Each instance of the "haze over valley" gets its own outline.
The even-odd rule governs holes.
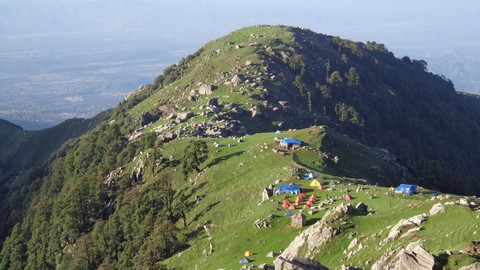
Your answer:
[[[99,112],[115,106],[128,93],[145,84],[152,82],[166,66],[173,64],[210,40],[247,25],[264,24],[281,24],[307,27],[315,31],[363,42],[370,41],[381,42],[399,58],[407,55],[413,59],[427,60],[429,71],[443,75],[454,82],[456,90],[480,94],[480,38],[475,34],[480,11],[480,5],[474,1],[467,1],[460,5],[446,1],[428,1],[420,3],[413,1],[386,4],[381,1],[369,1],[369,5],[350,1],[320,2],[299,1],[292,5],[285,1],[245,1],[233,5],[219,1],[201,1],[193,3],[186,1],[110,1],[80,0],[72,1],[50,0],[41,3],[29,0],[12,1],[2,0],[0,6],[0,118],[16,123],[26,129],[39,129],[52,126],[72,117],[91,117]]]

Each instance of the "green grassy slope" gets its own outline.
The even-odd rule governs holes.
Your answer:
[[[307,195],[316,194],[321,202],[328,196],[342,197],[342,191],[347,189],[354,199],[350,203],[365,202],[373,214],[366,216],[353,216],[348,219],[354,226],[343,231],[324,247],[318,260],[323,264],[334,269],[345,263],[357,266],[367,267],[381,257],[387,248],[405,245],[414,239],[408,238],[382,246],[378,244],[388,233],[387,227],[395,224],[401,219],[428,212],[436,201],[430,200],[432,191],[422,190],[422,194],[411,196],[402,195],[386,196],[389,187],[366,185],[364,191],[356,192],[357,186],[368,183],[368,179],[343,177],[328,174],[323,167],[320,171],[324,183],[338,182],[332,191],[319,190],[308,187],[309,181],[295,179],[294,169],[303,170],[294,164],[293,159],[300,152],[318,153],[304,148],[282,155],[273,152],[275,136],[286,136],[301,139],[311,146],[321,146],[323,138],[328,137],[336,143],[344,142],[350,139],[331,131],[323,132],[315,128],[282,133],[282,134],[269,133],[246,136],[245,141],[239,144],[230,139],[216,139],[225,146],[211,149],[214,155],[208,163],[207,168],[190,188],[194,190],[191,199],[202,195],[206,197],[188,214],[189,229],[194,231],[193,236],[190,240],[191,247],[168,260],[167,266],[178,269],[191,269],[195,266],[199,269],[236,269],[240,267],[239,261],[247,250],[251,250],[255,256],[249,257],[255,265],[266,263],[272,265],[273,259],[264,257],[270,250],[279,253],[304,229],[290,228],[290,218],[284,216],[286,210],[281,207],[282,196],[275,196],[269,201],[261,202],[262,189],[279,179],[300,184]],[[416,237],[426,239],[426,247],[437,256],[447,249],[459,250],[465,247],[472,241],[480,239],[472,233],[480,229],[475,212],[463,206],[450,206],[445,213],[433,217],[427,221]],[[366,247],[347,261],[343,252],[351,241],[348,236],[354,233]],[[342,162],[349,164],[358,161],[365,166],[385,163],[379,159],[367,158],[361,161],[343,153],[342,149],[337,149],[337,153],[345,157]],[[259,229],[253,227],[254,220],[266,218],[270,213],[279,217],[270,221],[270,227]],[[374,150],[357,145],[355,153],[371,157]],[[308,215],[307,224],[311,225],[322,217],[325,211],[321,211],[312,215]],[[456,213],[461,213],[461,219],[454,223],[447,221]],[[358,176],[364,171],[354,166],[350,171]],[[448,240],[442,237],[442,241],[437,241],[435,236],[442,235],[450,232]],[[307,163],[316,161],[304,154],[302,158]],[[202,226],[209,223],[211,238]],[[176,142],[172,142],[166,149],[178,148]],[[473,257],[465,256],[460,263],[471,261]],[[327,209],[345,200],[340,199]],[[227,143],[233,143],[233,147],[226,147]],[[449,223],[448,229],[442,224]],[[290,195],[290,200],[294,201],[294,196]],[[459,198],[451,197],[452,201]],[[209,251],[212,244],[213,252]],[[208,140],[210,145],[214,140]]]

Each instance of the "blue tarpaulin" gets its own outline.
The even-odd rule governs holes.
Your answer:
[[[414,194],[416,191],[416,185],[402,184],[397,187],[397,190],[405,194],[410,195]]]
[[[302,145],[302,142],[299,141],[291,138],[285,138],[281,140],[281,143],[287,145]]]
[[[278,194],[300,194],[300,188],[298,185],[294,184],[281,184],[276,192]]]

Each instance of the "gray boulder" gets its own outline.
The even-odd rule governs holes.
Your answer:
[[[427,270],[437,269],[441,269],[441,267],[433,255],[426,251],[422,239],[417,241],[409,244],[406,248],[401,250],[396,257],[397,261],[394,268],[399,270],[404,269]]]
[[[317,261],[312,259],[302,258],[296,258],[288,259],[284,258],[280,255],[275,261],[275,269],[278,270],[329,270],[328,268],[322,265]]]
[[[465,266],[459,269],[460,270],[480,270],[480,262],[479,262],[466,266]]]
[[[201,84],[198,90],[198,93],[201,95],[210,95],[212,94],[214,90],[214,86],[213,85],[202,83],[204,84]]]
[[[193,113],[191,112],[181,112],[183,113],[178,113],[176,119],[182,121],[187,119],[193,116]]]
[[[429,212],[430,217],[431,216],[435,215],[439,213],[445,212],[445,206],[441,203],[437,203],[433,205]]]
[[[356,206],[355,208],[357,213],[361,215],[364,215],[368,213],[368,206],[363,203],[364,202],[359,202]]]
[[[243,74],[238,74],[234,76],[233,77],[230,82],[234,85],[236,86],[245,81],[245,78]]]

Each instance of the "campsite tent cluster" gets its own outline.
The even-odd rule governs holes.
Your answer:
[[[304,193],[301,193],[297,195],[297,196],[294,203],[293,203],[287,198],[284,199],[282,203],[282,206],[291,210],[294,210],[296,206],[300,206],[306,198],[308,196]],[[303,208],[308,209],[316,202],[317,198],[318,197],[314,194],[312,194],[307,202],[303,207]]]

